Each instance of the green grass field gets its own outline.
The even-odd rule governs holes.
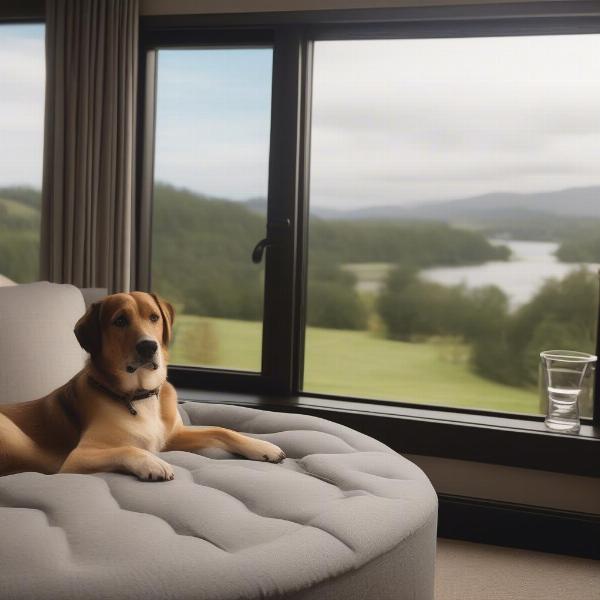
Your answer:
[[[522,413],[537,413],[537,394],[533,391],[501,385],[479,377],[470,372],[468,365],[468,349],[459,343],[440,340],[421,343],[408,343],[385,340],[368,332],[307,328],[304,390],[340,395],[440,405]],[[191,364],[254,371],[260,371],[261,323],[182,315],[176,318],[175,342],[171,358],[172,364]]]

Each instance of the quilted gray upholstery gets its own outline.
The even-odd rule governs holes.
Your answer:
[[[2,600],[137,599],[218,599],[291,598],[295,600],[372,599],[432,599],[437,498],[427,478],[416,466],[378,442],[343,426],[309,416],[275,413],[223,405],[187,403],[180,406],[183,419],[190,424],[227,426],[280,444],[289,457],[280,465],[243,460],[216,449],[199,453],[171,452],[161,456],[175,466],[175,481],[148,484],[122,474],[64,475],[17,474],[0,478],[0,596]]]

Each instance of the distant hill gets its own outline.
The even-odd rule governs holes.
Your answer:
[[[492,193],[467,198],[405,206],[387,205],[348,210],[311,207],[312,221],[374,221],[378,222],[403,221],[439,221],[458,227],[478,230],[488,236],[510,239],[548,241],[560,241],[579,237],[583,233],[600,228],[600,186],[594,186],[528,194],[516,193]],[[266,214],[266,198],[255,198],[242,203],[252,211],[262,215]]]
[[[419,219],[447,221],[453,222],[462,221],[477,221],[495,219],[527,218],[541,213],[549,215],[572,217],[591,217],[600,218],[600,186],[592,186],[567,189],[549,192],[525,193],[510,193],[498,192],[458,199],[400,206],[386,205],[346,210],[315,207],[311,207],[311,215],[328,220],[360,220]],[[245,203],[251,210],[264,214],[266,207],[266,198],[254,198]]]
[[[459,199],[431,204],[425,204],[408,208],[407,211],[414,216],[446,219],[451,218],[455,219],[467,215],[471,217],[484,215],[504,217],[513,213],[517,214],[521,211],[533,211],[550,214],[573,217],[600,217],[600,186],[571,188],[549,192],[527,193],[491,193],[463,199]]]
[[[412,204],[403,206],[385,205],[349,210],[311,207],[312,216],[327,220],[386,220],[393,219],[457,221],[464,220],[471,221],[495,219],[529,218],[540,214],[555,215],[573,218],[600,217],[600,186],[591,186],[566,189],[548,192],[524,193],[497,192],[465,198],[454,199],[431,203]],[[40,206],[40,194],[38,190],[27,187],[0,187],[0,198],[10,199],[38,210]],[[266,214],[267,200],[261,197],[235,202],[255,213]],[[165,186],[203,200],[231,202],[226,198],[209,196],[201,193],[175,188],[167,184],[158,183],[158,187]]]
[[[39,190],[28,186],[10,186],[0,188],[0,198],[7,198],[38,210],[40,209],[41,198],[41,194]]]

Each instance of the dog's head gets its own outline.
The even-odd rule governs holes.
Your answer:
[[[139,388],[151,389],[161,384],[166,379],[167,349],[171,341],[174,316],[173,306],[156,295],[142,292],[111,294],[98,303],[92,304],[83,317],[77,322],[74,332],[80,344],[90,355],[92,364],[118,383],[122,390],[131,390]]]

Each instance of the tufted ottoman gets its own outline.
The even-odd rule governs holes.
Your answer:
[[[289,457],[281,464],[253,462],[216,450],[191,453],[171,452],[161,455],[175,466],[175,481],[149,484],[121,474],[78,475],[74,474],[46,475],[26,473],[0,478],[0,598],[4,600],[166,599],[223,600],[264,598],[317,599],[433,599],[437,498],[427,478],[417,467],[381,443],[345,427],[315,417],[262,411],[226,405],[186,403],[179,406],[186,424],[220,425],[265,438],[281,446]]]

